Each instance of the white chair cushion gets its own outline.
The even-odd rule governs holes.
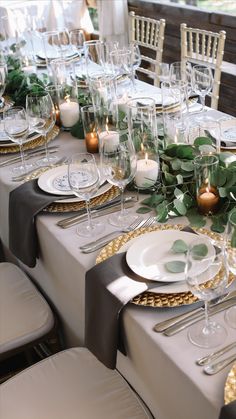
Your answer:
[[[102,364],[85,348],[73,348],[56,354],[23,371],[0,386],[1,417],[5,419],[117,419],[141,419],[153,417],[148,412],[141,401],[117,371],[108,369]]]
[[[19,347],[37,339],[40,338],[51,330],[54,324],[54,318],[51,309],[45,300],[30,280],[23,271],[12,263],[0,263],[0,349],[0,354]]]

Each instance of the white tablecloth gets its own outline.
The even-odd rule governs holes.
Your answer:
[[[197,348],[188,342],[186,330],[173,337],[166,337],[154,332],[153,327],[156,322],[178,313],[184,312],[185,308],[167,309],[155,309],[135,306],[130,303],[123,311],[123,321],[125,340],[127,351],[127,357],[119,353],[118,360],[118,368],[149,406],[156,419],[218,419],[219,411],[223,403],[224,384],[229,368],[213,376],[206,376],[200,367],[195,366],[195,360],[210,351]],[[97,253],[93,253],[88,255],[82,254],[78,248],[79,244],[85,243],[88,239],[82,239],[76,235],[76,226],[66,230],[59,228],[55,223],[66,215],[43,214],[37,217],[37,229],[41,252],[40,259],[34,269],[25,268],[32,276],[53,304],[62,322],[63,328],[68,346],[83,345],[84,337],[84,298],[85,272],[94,265]],[[8,242],[8,210],[9,192],[18,185],[11,181],[11,166],[0,169],[0,235],[6,247]],[[67,133],[62,133],[54,142],[60,144],[60,155],[70,155],[74,152],[84,150],[84,142],[73,138]],[[235,340],[235,331],[228,328],[228,336],[224,344]],[[186,219],[174,219],[172,223],[186,222]],[[218,318],[224,323],[223,314],[219,314]],[[113,229],[106,223],[106,232]],[[7,157],[0,157],[1,161]]]

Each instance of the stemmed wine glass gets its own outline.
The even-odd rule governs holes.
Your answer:
[[[99,134],[100,148],[101,163],[104,176],[110,184],[118,186],[121,192],[121,211],[111,216],[109,219],[110,224],[118,227],[123,228],[132,223],[138,217],[129,213],[124,207],[124,190],[127,184],[131,182],[135,175],[137,167],[137,159],[133,143],[130,137],[125,133],[113,131],[109,132],[103,132]]]
[[[27,137],[29,130],[29,124],[25,110],[23,107],[12,107],[4,112],[4,127],[5,131],[10,139],[15,143],[19,145],[20,151],[21,161],[21,165],[13,169],[13,173],[17,175],[20,174],[25,174],[28,170],[32,168],[32,164],[26,164],[25,161],[23,149],[23,144]]]
[[[195,324],[189,329],[188,336],[190,341],[195,345],[206,348],[211,348],[222,344],[227,334],[225,328],[209,318],[208,304],[211,299],[216,298],[223,294],[228,281],[228,271],[224,247],[221,247],[219,243],[204,237],[199,237],[191,242],[187,255],[186,270],[185,269],[187,283],[191,292],[205,303],[205,320]]]
[[[100,185],[100,173],[93,155],[89,153],[75,153],[70,159],[68,163],[68,182],[71,189],[77,197],[85,200],[88,219],[87,223],[81,225],[77,230],[78,235],[86,237],[92,237],[96,234],[101,233],[105,226],[100,222],[95,223],[91,218],[90,204],[90,200],[95,194],[97,192]]]
[[[7,65],[4,63],[0,63],[0,108],[4,106],[4,101],[2,97],[3,94],[6,86],[7,70]]]
[[[50,94],[46,92],[40,92],[27,95],[26,100],[26,111],[28,116],[30,127],[43,136],[45,145],[45,157],[36,161],[37,165],[42,166],[53,164],[58,160],[58,157],[49,155],[47,144],[47,133],[52,129],[55,124],[56,119],[56,115],[55,110]]]
[[[135,91],[137,90],[135,84],[135,75],[136,71],[139,67],[141,64],[141,53],[139,47],[137,43],[134,42],[129,45],[129,49],[131,50],[131,54],[132,72],[132,82],[134,90]]]
[[[205,112],[206,111],[205,102],[205,98],[207,94],[211,91],[213,83],[213,79],[212,72],[211,68],[206,66],[197,65],[193,67],[192,74],[192,87],[196,94],[198,94],[200,97],[202,107],[202,111]]]
[[[225,232],[225,240],[227,260],[228,267],[230,272],[234,275],[236,275],[236,211],[234,210],[229,216],[229,217]],[[229,326],[236,328],[236,305],[227,310],[225,314],[225,319]]]
[[[74,46],[75,49],[78,53],[80,57],[84,51],[84,44],[85,40],[84,31],[81,29],[74,29],[69,32],[70,37],[70,42],[72,46]]]

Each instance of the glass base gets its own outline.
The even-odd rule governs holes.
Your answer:
[[[205,320],[195,324],[189,329],[188,336],[190,342],[197,346],[204,348],[213,348],[218,346],[222,344],[227,336],[227,332],[225,328],[219,324],[215,322],[210,321],[208,327],[205,326]]]
[[[60,157],[56,156],[52,156],[50,154],[47,158],[46,156],[41,159],[37,160],[36,162],[37,166],[41,167],[53,165],[57,163],[58,160],[59,162]]]
[[[127,210],[124,210],[123,214],[122,215],[121,211],[110,216],[109,219],[109,223],[114,226],[117,227],[121,228],[125,228],[127,227],[136,220],[137,220],[138,216],[139,215],[133,214]]]
[[[227,310],[225,314],[225,320],[228,325],[233,328],[236,329],[236,305],[232,307]]]
[[[12,171],[12,173],[14,176],[23,175],[27,174],[29,171],[33,169],[33,164],[25,164],[25,166],[21,165],[13,168]]]
[[[105,227],[104,223],[100,222],[96,222],[92,221],[91,225],[91,229],[87,222],[82,224],[77,228],[76,233],[80,236],[89,238],[93,238],[98,235],[105,231]]]

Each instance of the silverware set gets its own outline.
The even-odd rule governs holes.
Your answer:
[[[43,155],[45,154],[45,146],[41,146],[34,150],[30,150],[26,152],[25,153],[25,160],[27,160],[32,157]],[[21,159],[20,155],[19,155],[12,157],[0,162],[0,167],[4,167],[21,161]],[[50,154],[58,152],[59,146],[50,146],[49,145],[48,150]]]
[[[18,182],[23,181],[31,174],[39,170],[37,176],[43,172],[47,169],[54,167],[61,164],[66,163],[67,159],[68,158],[64,156],[62,157],[55,162],[57,163],[52,165],[50,164],[46,166],[44,166],[41,168],[41,172],[39,169],[40,169],[39,167],[35,167],[31,170],[27,171],[27,173],[21,175],[15,176],[14,176],[11,178],[13,182]]]
[[[197,360],[196,363],[199,366],[204,366],[203,370],[205,374],[209,375],[213,375],[217,373],[236,360],[236,352],[232,355],[219,361],[215,362],[215,361],[223,355],[230,351],[236,347],[236,341],[235,341],[230,344],[226,346],[221,348],[221,349],[211,353]]]

